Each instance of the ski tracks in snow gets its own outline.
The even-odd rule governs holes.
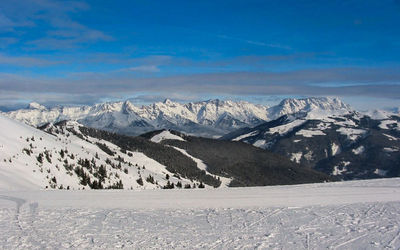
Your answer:
[[[133,249],[236,249],[318,249],[322,248],[337,249],[400,249],[400,202],[362,203],[345,205],[297,207],[255,208],[242,209],[226,208],[200,209],[137,209],[53,208],[44,208],[35,203],[9,196],[0,196],[0,247],[7,249],[69,249],[113,249],[120,248]]]
[[[9,214],[14,214],[14,216],[9,218],[9,220],[6,220],[8,225],[3,229],[12,231],[11,239],[17,239],[19,243],[14,247],[19,248],[23,248],[31,246],[35,246],[38,248],[44,248],[43,242],[38,241],[38,236],[34,224],[37,214],[38,203],[34,202],[29,204],[29,208],[24,204],[27,204],[27,201],[23,199],[11,196],[0,195],[0,200],[5,201],[9,201],[15,204],[15,209],[10,208]],[[8,242],[10,239],[1,239]],[[6,236],[7,234],[2,233]],[[14,212],[11,211],[14,210]]]

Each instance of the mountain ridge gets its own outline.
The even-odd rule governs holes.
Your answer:
[[[347,113],[353,109],[336,98],[324,97],[311,97],[302,99],[284,99],[277,105],[272,107],[241,101],[236,102],[228,100],[211,99],[206,101],[194,102],[183,104],[166,99],[162,102],[158,102],[148,105],[136,106],[128,100],[121,102],[109,102],[90,106],[72,107],[56,107],[49,109],[37,103],[32,103],[29,108],[4,113],[10,117],[33,126],[39,126],[47,123],[57,122],[63,120],[74,120],[86,126],[129,135],[137,135],[159,129],[173,129],[197,136],[218,137],[244,127],[252,127],[277,118],[284,114],[290,114],[302,111],[313,115],[319,116],[325,113]]]

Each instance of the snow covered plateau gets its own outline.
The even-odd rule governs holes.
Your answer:
[[[400,249],[400,178],[375,180],[265,187],[185,190],[144,190],[138,191],[124,190],[78,191],[44,190],[0,191],[0,248],[7,249],[212,249]]]

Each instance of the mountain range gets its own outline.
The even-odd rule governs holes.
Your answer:
[[[3,149],[3,164],[14,165],[16,161],[22,169],[15,168],[16,174],[25,173],[26,166],[35,166],[28,178],[40,178],[40,186],[61,187],[52,182],[53,177],[64,180],[62,176],[51,175],[55,162],[60,161],[56,166],[67,166],[66,173],[76,178],[62,183],[72,188],[97,188],[100,182],[103,188],[111,187],[152,188],[163,188],[173,184],[212,187],[287,184],[337,180],[363,179],[400,176],[400,114],[379,110],[360,113],[336,98],[321,98],[286,99],[271,107],[242,102],[214,100],[183,104],[173,102],[168,99],[161,103],[138,107],[127,101],[79,107],[57,107],[49,109],[37,103],[31,103],[27,108],[1,114]],[[60,151],[74,151],[74,159],[59,158]],[[39,133],[41,138],[51,137],[36,144],[32,140]],[[110,174],[99,178],[99,165]],[[138,180],[149,178],[153,178],[152,183],[138,184]],[[38,162],[38,158],[50,157],[50,161]],[[76,160],[81,159],[86,162],[84,166]],[[133,170],[129,164],[134,164],[138,170]],[[10,133],[17,137],[9,140]],[[15,133],[12,127],[19,128]],[[173,177],[165,179],[166,174]],[[8,151],[4,147],[14,148]]]
[[[348,113],[352,109],[337,98],[307,98],[305,99],[285,99],[280,104],[271,107],[244,102],[223,101],[218,99],[184,104],[173,102],[168,99],[164,101],[141,107],[135,106],[129,101],[98,104],[92,106],[72,107],[56,107],[49,109],[37,103],[31,103],[27,108],[6,113],[7,116],[33,126],[39,126],[64,120],[71,120],[76,121],[85,126],[91,127],[128,135],[139,135],[143,133],[161,129],[170,129],[197,136],[212,137],[218,137],[244,127],[252,127],[267,121],[276,119],[283,115],[301,112],[330,113]]]

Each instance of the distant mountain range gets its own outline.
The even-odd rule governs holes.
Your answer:
[[[93,106],[73,107],[57,107],[49,109],[37,103],[31,103],[27,108],[6,113],[7,116],[33,126],[39,126],[64,120],[71,120],[76,121],[85,126],[96,128],[128,135],[139,135],[146,132],[162,129],[171,129],[197,136],[218,137],[241,128],[256,126],[264,122],[276,119],[283,115],[301,112],[327,113],[332,114],[338,113],[342,114],[350,112],[352,108],[335,98],[307,98],[305,99],[286,99],[276,106],[271,107],[244,102],[223,101],[219,99],[192,103],[182,104],[167,100],[149,105],[140,107],[133,105],[130,101],[98,104]]]

